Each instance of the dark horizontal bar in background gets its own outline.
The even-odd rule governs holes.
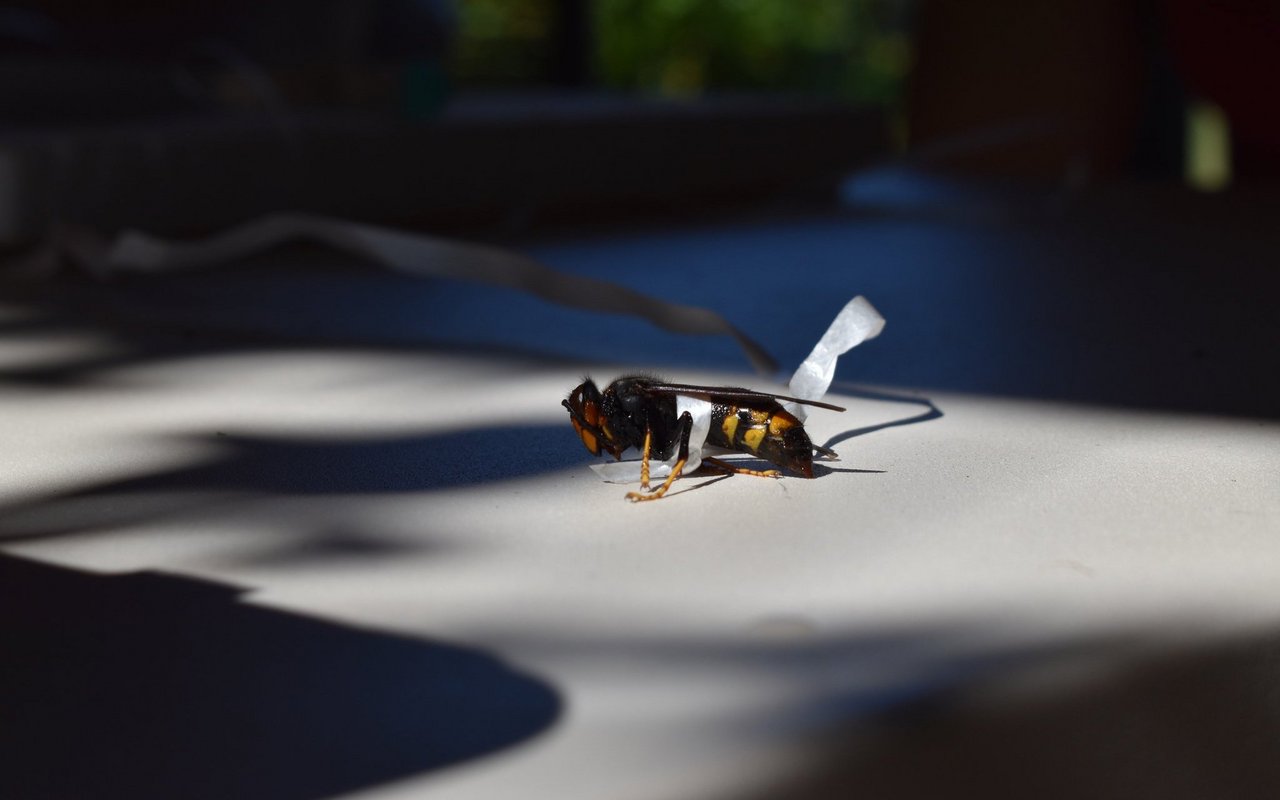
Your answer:
[[[366,114],[310,113],[278,118],[190,118],[85,128],[26,130],[0,135],[0,244],[18,244],[39,238],[54,223],[89,225],[105,233],[130,226],[168,235],[207,231],[274,211],[307,211],[382,222],[427,222],[561,207],[602,208],[611,204],[659,206],[719,197],[766,197],[804,187],[835,186],[841,176],[888,148],[882,112],[832,103],[789,98],[746,97],[677,102],[584,95],[459,98],[436,120],[414,123]]]

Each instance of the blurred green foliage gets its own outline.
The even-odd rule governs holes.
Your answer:
[[[895,12],[903,3],[881,0],[596,0],[597,66],[601,82],[607,86],[678,95],[694,94],[709,90],[762,90],[808,92],[873,102],[896,101],[911,60],[906,30],[895,30]]]
[[[551,57],[552,39],[556,0],[458,0],[458,33],[454,51],[452,72],[456,81],[463,86],[505,87],[544,84]]]
[[[892,106],[899,100],[912,57],[909,34],[910,0],[594,0],[591,7],[594,36],[594,79],[601,87],[676,96],[696,95],[708,91],[773,91],[816,94]],[[544,82],[556,20],[556,0],[460,0],[456,76],[463,85],[529,85]]]

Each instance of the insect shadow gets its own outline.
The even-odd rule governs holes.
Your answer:
[[[884,474],[887,470],[869,469],[847,468],[833,467],[815,463],[814,466],[815,477],[820,477],[829,474],[835,473],[858,474]]]
[[[898,427],[920,423],[942,418],[944,414],[931,399],[914,395],[865,389],[846,384],[835,383],[834,387],[842,394],[862,399],[878,401],[910,404],[924,408],[923,412],[909,416],[848,430],[831,437],[824,446],[829,448],[853,438],[877,432],[892,427]],[[827,467],[830,471],[847,472],[868,472],[868,470],[851,470]]]
[[[731,474],[720,473],[711,471],[704,472],[700,469],[694,471],[694,474],[684,476],[689,479],[703,479],[698,482],[671,492],[666,496],[673,497],[686,493],[705,488],[713,484],[720,482],[735,476]]]

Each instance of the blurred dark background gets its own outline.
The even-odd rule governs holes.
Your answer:
[[[198,4],[181,2],[72,3],[55,1],[0,8],[0,153],[5,164],[0,240],[12,244],[41,237],[52,224],[86,224],[102,229],[135,226],[166,232],[201,232],[272,210],[318,211],[369,220],[463,228],[536,211],[573,217],[584,211],[680,203],[688,199],[758,197],[832,187],[843,172],[883,145],[883,116],[850,105],[886,107],[898,97],[909,58],[906,6],[900,3],[782,2],[637,3],[612,0],[340,0],[308,2]]]
[[[1129,178],[1164,180],[1211,190],[1276,175],[1280,122],[1267,94],[1275,77],[1279,10],[1268,0],[1041,0],[965,3],[954,0],[386,0],[202,4],[161,0],[118,2],[49,0],[0,7],[0,241],[12,245],[38,239],[57,223],[184,232],[208,230],[272,210],[310,210],[392,222],[458,227],[538,213],[551,218],[677,208],[684,212],[780,197],[831,198],[842,177],[874,158],[903,153],[965,171],[1079,184]]]

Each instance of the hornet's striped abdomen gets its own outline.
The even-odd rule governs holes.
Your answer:
[[[753,455],[808,477],[813,478],[812,461],[814,447],[803,427],[803,423],[776,402],[769,408],[758,409],[742,408],[732,405],[714,405],[707,440],[709,444]]]

